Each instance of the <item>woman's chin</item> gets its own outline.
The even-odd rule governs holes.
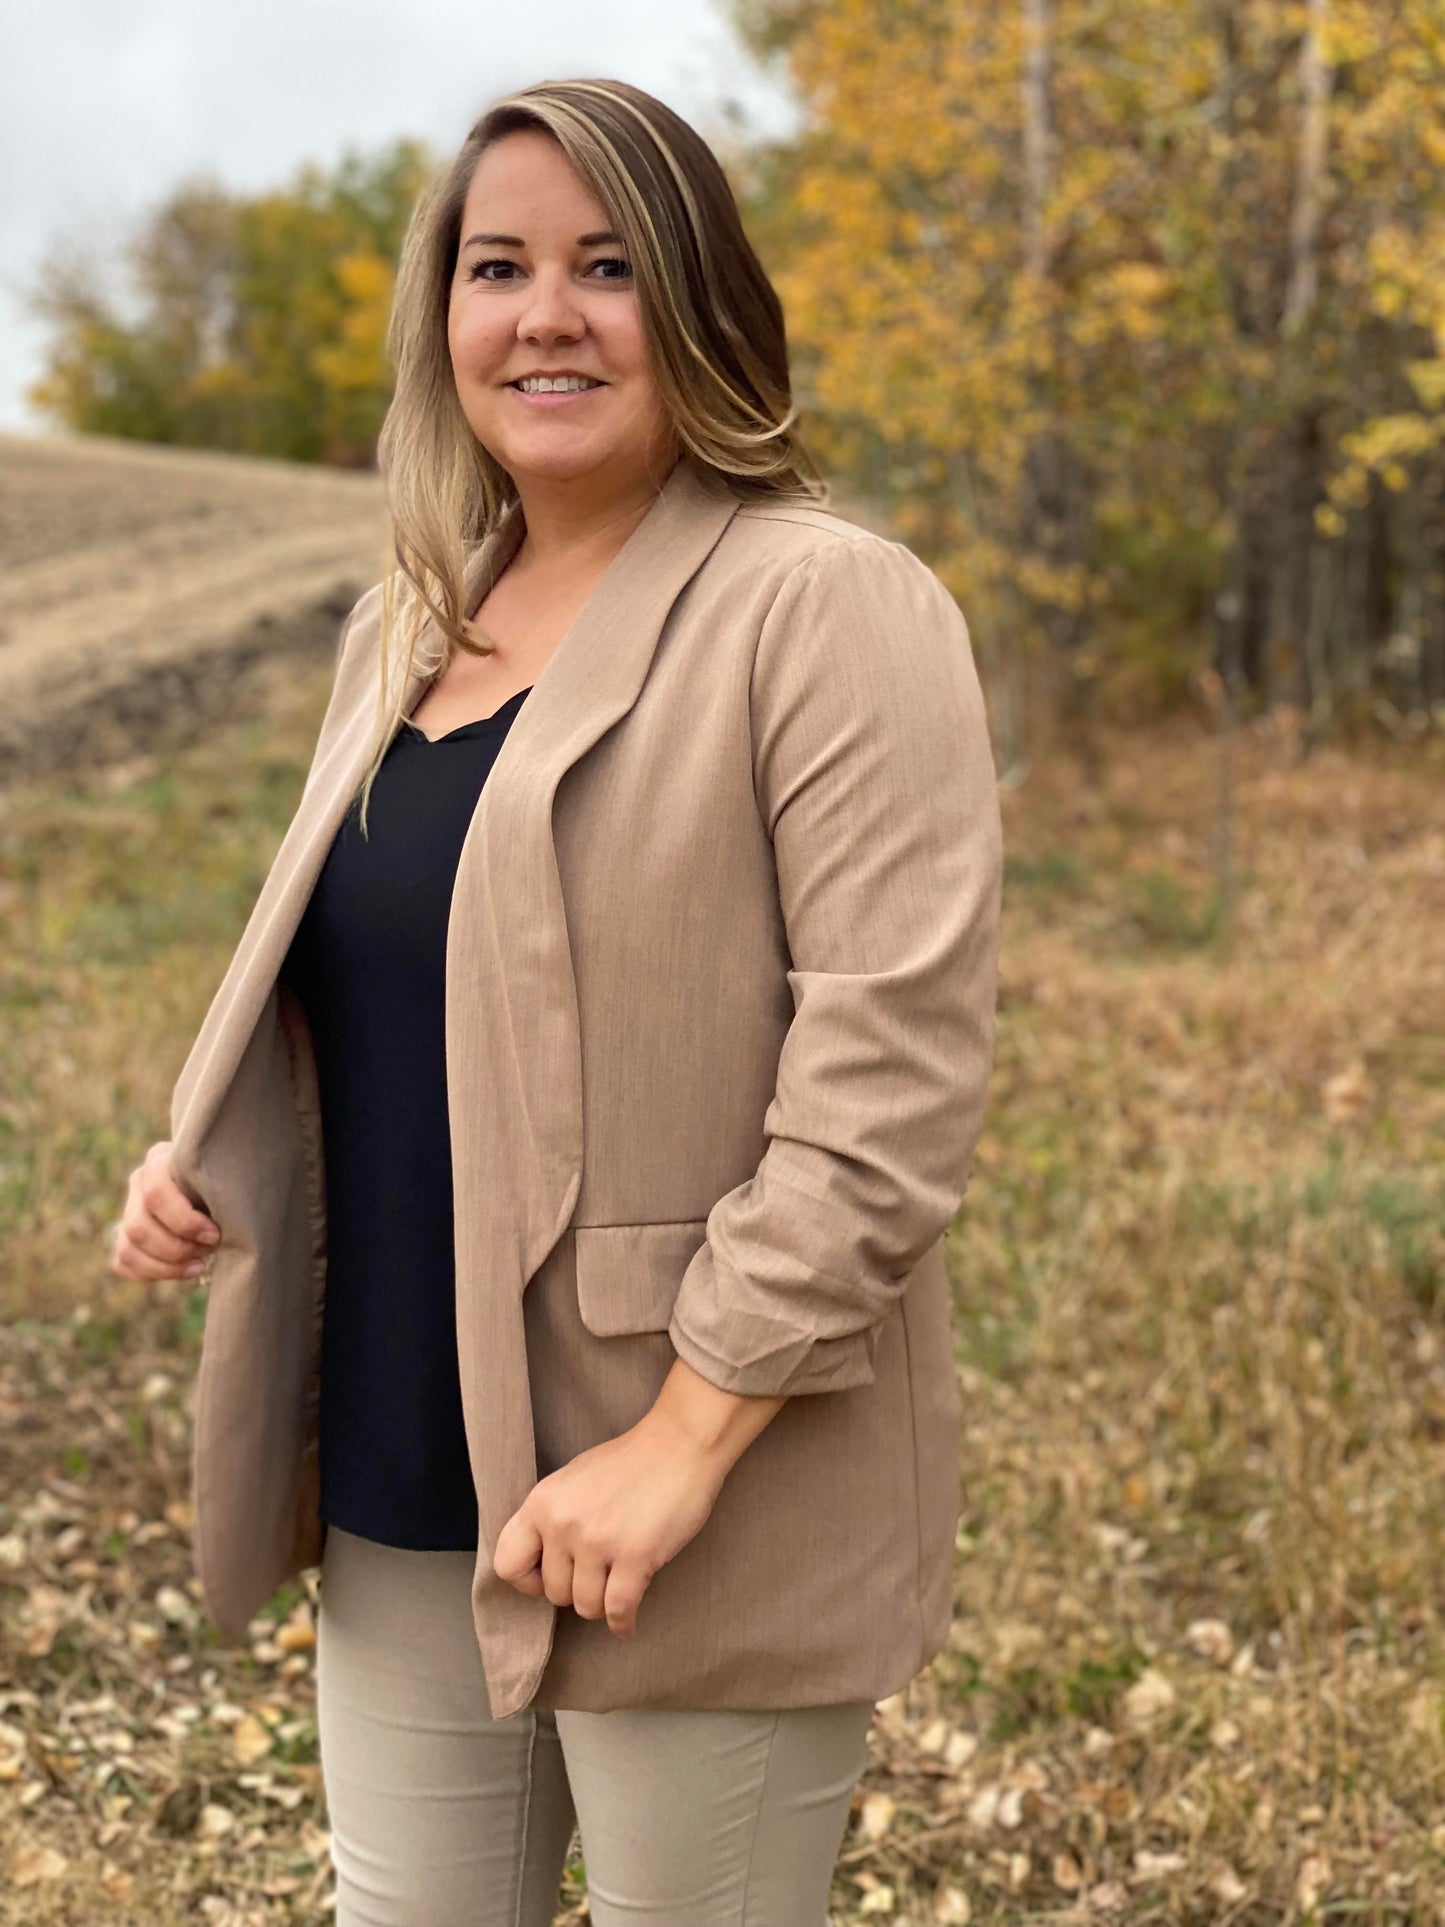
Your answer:
[[[575,444],[570,446],[548,445],[521,448],[511,447],[497,458],[519,486],[525,487],[529,482],[556,486],[594,481],[601,475],[612,475],[620,485],[637,465],[633,450]]]

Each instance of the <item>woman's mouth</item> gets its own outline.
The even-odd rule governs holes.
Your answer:
[[[574,401],[580,397],[597,392],[607,384],[596,378],[578,375],[552,376],[528,376],[508,384],[517,394],[532,404],[554,405]]]

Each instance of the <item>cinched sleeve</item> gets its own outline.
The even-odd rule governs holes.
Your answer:
[[[734,1392],[765,1395],[825,1392],[871,1383],[878,1333],[913,1266],[952,1223],[966,1188],[992,1073],[1002,870],[1002,836],[995,765],[966,621],[935,575],[901,544],[845,536],[816,552],[787,577],[759,633],[750,693],[756,798],[774,848],[794,1007],[764,1123],[766,1150],[754,1173],[712,1206],[705,1239],[680,1282],[669,1330],[676,1352],[711,1382]]]

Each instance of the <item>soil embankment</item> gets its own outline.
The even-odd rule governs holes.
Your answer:
[[[280,656],[314,657],[335,649],[342,621],[362,591],[381,576],[388,560],[384,500],[378,478],[281,462],[85,437],[48,439],[0,434],[0,783],[174,745],[262,700],[258,667]]]

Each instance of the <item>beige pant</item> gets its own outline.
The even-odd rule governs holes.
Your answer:
[[[831,1875],[866,1754],[871,1701],[772,1711],[630,1709],[603,1713],[526,1709],[498,1722],[490,1714],[469,1603],[474,1554],[391,1549],[331,1527],[323,1554],[317,1662],[320,1745],[337,1880],[336,1927],[549,1927],[559,1904],[560,1879],[575,1820],[580,1833],[592,1927],[632,1927],[644,1920],[689,1927],[825,1927]]]

